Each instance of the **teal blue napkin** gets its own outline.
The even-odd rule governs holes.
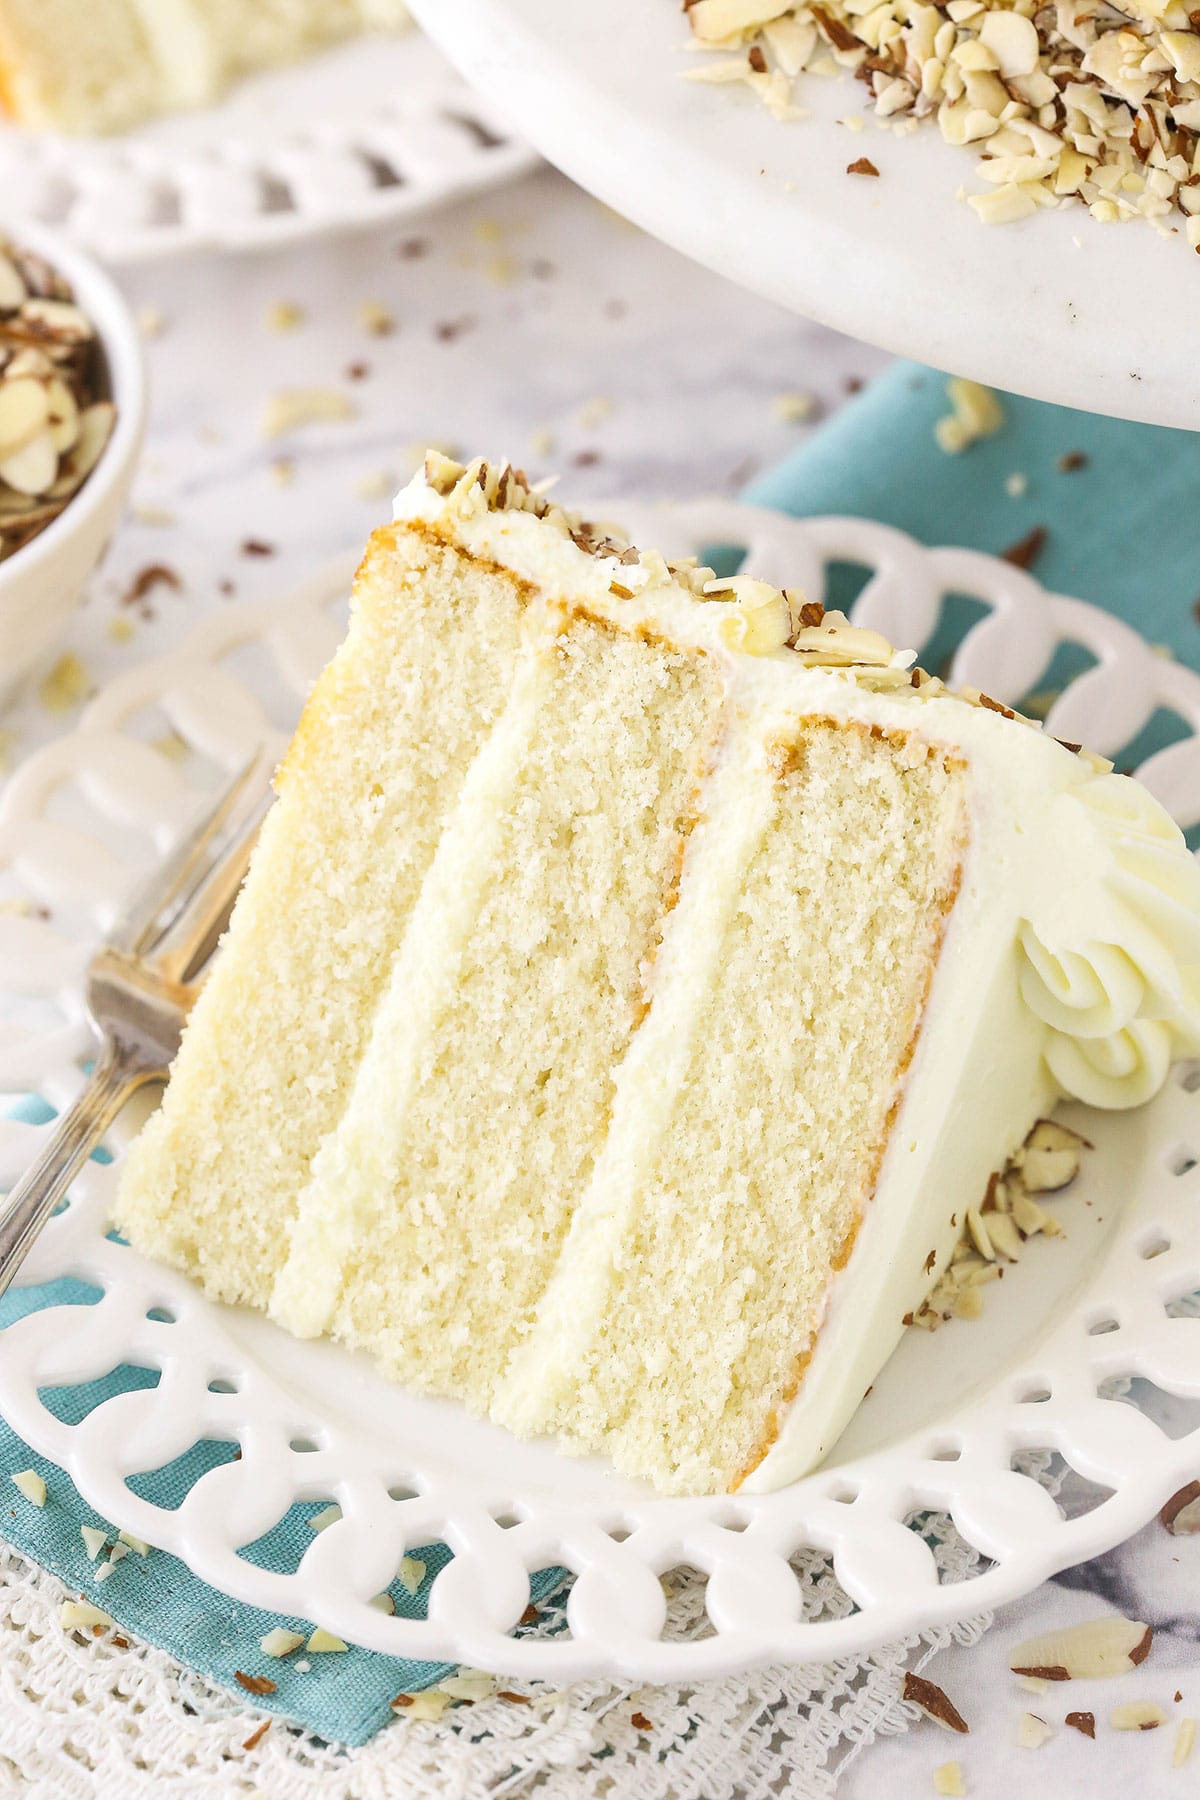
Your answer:
[[[949,413],[945,374],[900,361],[839,411],[786,461],[757,479],[743,498],[797,516],[852,514],[894,524],[928,545],[959,545],[1000,554],[1044,531],[1030,570],[1047,589],[1085,599],[1121,617],[1194,668],[1200,666],[1200,434],[1108,419],[1009,395],[1001,396],[1005,417],[1001,430],[957,455],[943,453],[934,438],[935,421]]]
[[[260,1639],[277,1624],[309,1633],[311,1621],[271,1614],[231,1599],[196,1578],[178,1558],[154,1549],[147,1558],[131,1551],[101,1583],[81,1537],[81,1526],[95,1526],[114,1535],[119,1521],[105,1520],[83,1501],[67,1475],[36,1453],[0,1418],[0,1536],[106,1612],[133,1637],[159,1646],[181,1663],[242,1695],[248,1705],[298,1722],[324,1740],[350,1745],[362,1744],[395,1717],[389,1703],[398,1695],[437,1685],[456,1666],[395,1658],[361,1649],[268,1659],[260,1650]],[[203,1442],[168,1467],[132,1479],[136,1493],[162,1506],[178,1506],[202,1472],[234,1454],[229,1445]],[[249,1552],[260,1567],[293,1569],[314,1538],[308,1522],[327,1502],[297,1504]],[[75,1424],[104,1398],[154,1383],[147,1370],[122,1366],[98,1381],[53,1391],[44,1398],[56,1415]],[[93,1304],[99,1291],[77,1280],[66,1279],[39,1286],[11,1289],[0,1301],[0,1355],[3,1327],[44,1306]],[[415,1548],[409,1553],[426,1564],[426,1577],[414,1596],[397,1582],[389,1589],[398,1616],[423,1618],[433,1579],[452,1557],[446,1545]],[[33,1468],[46,1482],[46,1505],[38,1509],[10,1482],[12,1474]],[[530,1578],[534,1603],[544,1599],[565,1579],[563,1570],[548,1569]],[[53,1116],[52,1109],[36,1099],[9,1109],[9,1115],[40,1124]],[[237,1671],[252,1679],[263,1675],[276,1686],[272,1693],[256,1696],[236,1682]]]
[[[850,513],[894,523],[929,544],[955,543],[1000,553],[1023,541],[1037,548],[1031,569],[1047,587],[1085,598],[1127,619],[1192,666],[1200,666],[1200,436],[1098,418],[1006,396],[1004,428],[959,456],[947,456],[935,443],[933,424],[948,410],[944,376],[901,362],[842,410],[786,462],[757,481],[746,498],[793,514]],[[278,1619],[219,1595],[166,1553],[125,1557],[108,1581],[99,1584],[80,1537],[81,1524],[112,1525],[85,1506],[65,1474],[39,1458],[0,1420],[0,1535],[110,1613],[120,1625],[218,1682],[234,1686],[235,1671],[269,1676],[277,1691],[246,1702],[297,1720],[326,1740],[361,1744],[392,1717],[388,1703],[397,1694],[436,1684],[450,1666],[407,1662],[364,1651],[271,1661],[259,1654],[259,1639],[276,1623],[302,1628],[307,1621]],[[294,1508],[254,1552],[272,1567],[293,1567],[316,1504]],[[205,1459],[230,1452],[202,1444],[182,1463],[145,1478],[141,1491],[158,1502],[181,1498]],[[13,1291],[0,1305],[0,1328],[33,1307],[89,1299],[81,1283]],[[398,1614],[422,1616],[430,1581],[450,1555],[443,1545],[419,1551],[429,1573],[417,1596],[392,1588]],[[99,1397],[146,1379],[144,1372],[120,1369],[87,1392],[74,1390],[57,1404],[85,1409]],[[32,1466],[47,1480],[48,1502],[40,1511],[22,1498],[7,1477]],[[934,668],[967,616],[951,602],[940,641],[921,649]],[[1136,747],[1141,755],[1179,734],[1169,719],[1159,719]],[[860,573],[835,571],[833,602],[851,599]],[[533,1579],[535,1601],[562,1583],[563,1571],[548,1570]]]

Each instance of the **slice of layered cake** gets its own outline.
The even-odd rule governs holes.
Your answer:
[[[408,20],[401,0],[0,0],[0,111],[23,125],[80,133],[120,131],[159,114],[213,103],[239,77],[306,57],[367,28],[396,29]]]
[[[431,459],[367,549],[349,635],[309,699],[223,950],[192,1018],[163,1104],[129,1154],[116,1219],[134,1246],[191,1272],[213,1296],[265,1308],[288,1329],[364,1347],[398,1382],[461,1401],[522,1434],[551,1433],[667,1490],[768,1489],[798,1476],[828,1450],[952,1254],[967,1209],[1061,1094],[1122,1108],[1154,1094],[1173,1056],[1200,1051],[1200,873],[1175,826],[1144,789],[980,695],[954,697],[874,633],[763,583],[670,564],[552,506],[509,469]]]

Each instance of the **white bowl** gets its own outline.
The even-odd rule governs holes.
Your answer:
[[[0,565],[0,705],[45,657],[66,628],[92,572],[104,554],[130,487],[143,434],[146,408],[146,377],[141,343],[131,311],[111,280],[94,261],[46,229],[23,223],[9,224],[0,216],[0,234],[41,254],[71,285],[77,302],[95,326],[105,359],[117,416],[112,436],[90,476],[50,525]]]

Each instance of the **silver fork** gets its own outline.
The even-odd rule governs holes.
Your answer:
[[[182,1028],[245,873],[249,855],[271,798],[260,754],[242,768],[197,825],[136,896],[130,910],[88,965],[86,1004],[102,1040],[90,1079],[74,1103],[66,1110],[30,1168],[0,1204],[0,1297],[6,1291],[38,1234],[63,1199],[71,1183],[127,1100],[143,1085],[163,1078],[179,1046]],[[264,788],[242,818],[244,803],[261,782]]]

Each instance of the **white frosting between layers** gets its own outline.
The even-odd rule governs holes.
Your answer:
[[[418,476],[396,500],[396,520],[426,525],[533,584],[552,604],[579,605],[631,628],[643,624],[682,645],[702,648],[726,672],[738,709],[755,725],[785,709],[917,734],[961,756],[967,765],[971,840],[918,1043],[879,1179],[848,1265],[831,1285],[829,1311],[775,1443],[744,1486],[764,1491],[796,1478],[828,1451],[954,1248],[965,1207],[981,1200],[989,1174],[1017,1148],[1035,1117],[1065,1094],[1105,1108],[1136,1105],[1159,1089],[1172,1057],[1200,1050],[1200,870],[1168,815],[1135,781],[1096,770],[1037,729],[944,693],[875,692],[846,671],[808,666],[789,648],[758,657],[729,648],[729,600],[703,603],[654,554],[624,562],[620,550],[594,555],[572,541],[570,519],[544,520],[527,510],[494,508],[469,477],[445,496]],[[566,1366],[585,1326],[552,1285],[529,1351]]]

